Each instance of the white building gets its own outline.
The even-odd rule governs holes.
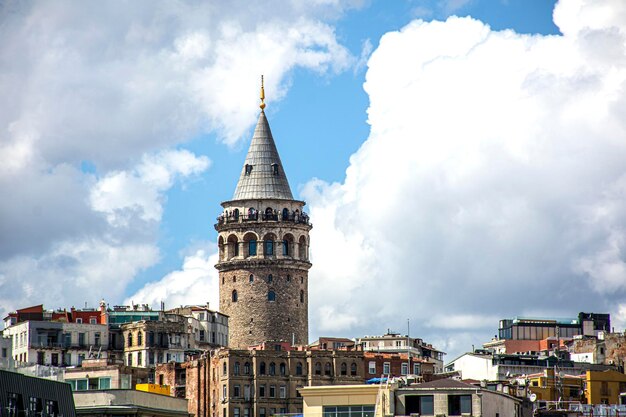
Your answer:
[[[395,333],[390,332],[381,336],[368,336],[358,339],[358,344],[361,345],[364,351],[371,351],[381,353],[409,353],[412,358],[419,358],[433,364],[435,374],[443,371],[443,358],[445,353],[435,348],[430,344],[424,343],[422,339],[405,336]]]
[[[80,365],[83,359],[97,356],[103,358],[107,358],[108,338],[108,329],[106,325],[96,324],[47,321],[29,321],[9,325],[3,332],[4,337],[10,338],[13,358],[17,364],[33,364],[57,366],[63,366]]]

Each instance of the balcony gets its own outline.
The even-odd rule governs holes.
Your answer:
[[[260,213],[255,211],[255,212],[244,214],[231,214],[227,216],[222,214],[217,219],[216,228],[221,225],[236,224],[255,222],[286,222],[306,225],[310,225],[309,216],[305,212],[299,213]]]

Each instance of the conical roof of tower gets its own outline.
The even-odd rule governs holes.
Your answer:
[[[257,199],[283,199],[294,200],[278,153],[265,113],[261,110],[259,117],[234,195],[232,200]]]

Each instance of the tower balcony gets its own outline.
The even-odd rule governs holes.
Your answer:
[[[245,214],[240,214],[237,212],[231,212],[228,216],[223,214],[217,217],[217,222],[214,226],[216,230],[220,231],[228,228],[227,226],[249,225],[252,223],[286,223],[294,225],[301,225],[308,226],[309,230],[312,226],[309,217],[306,213],[283,213],[271,212],[263,213],[257,211]]]

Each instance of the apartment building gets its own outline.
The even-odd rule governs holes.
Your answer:
[[[434,373],[439,373],[443,371],[443,360],[445,353],[435,348],[430,344],[425,343],[421,338],[412,338],[408,336],[388,331],[387,334],[380,336],[366,336],[358,339],[358,344],[362,347],[363,351],[367,351],[381,353],[404,353],[409,355],[413,358],[422,360],[433,365]]]

